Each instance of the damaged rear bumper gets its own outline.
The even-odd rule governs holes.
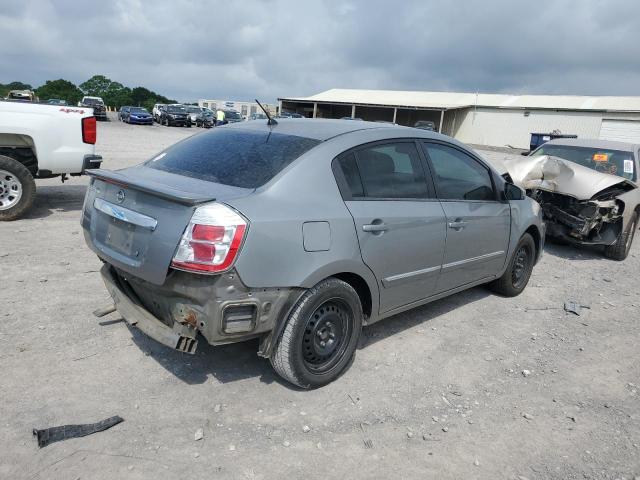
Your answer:
[[[171,348],[188,353],[195,353],[199,332],[211,346],[238,342],[257,337],[263,337],[271,333],[281,319],[305,290],[297,288],[247,288],[234,271],[215,276],[191,274],[179,271],[171,271],[163,285],[159,286],[118,271],[112,265],[106,264],[101,269],[102,277],[118,311],[130,325],[134,325],[150,337]]]
[[[111,296],[118,311],[129,324],[136,327],[148,336],[160,343],[171,348],[187,353],[194,354],[197,347],[196,331],[193,327],[176,324],[172,328],[161,322],[140,305],[132,300],[126,292],[127,288],[114,273],[113,269],[106,263],[100,271],[108,291]]]

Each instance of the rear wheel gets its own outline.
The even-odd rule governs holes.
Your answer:
[[[521,238],[516,247],[508,267],[502,276],[490,284],[490,288],[497,293],[509,297],[513,297],[519,295],[527,285],[531,275],[535,261],[536,255],[536,250],[535,243],[530,234],[525,233]]]
[[[0,155],[0,221],[9,221],[17,219],[31,207],[35,199],[36,187],[33,177],[26,167],[12,158]]]
[[[272,365],[278,374],[291,383],[303,388],[314,388],[328,384],[340,376],[353,360],[362,325],[362,307],[356,291],[347,283],[338,279],[330,278],[321,282],[306,292],[296,304],[286,322],[285,326],[270,360]]]
[[[626,229],[620,233],[615,243],[606,247],[605,248],[605,255],[609,258],[620,261],[625,260],[629,253],[638,225],[638,213],[637,211],[632,214]]]

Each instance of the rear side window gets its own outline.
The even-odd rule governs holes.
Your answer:
[[[224,127],[196,135],[176,144],[154,158],[145,163],[147,167],[222,184],[245,188],[257,188],[268,182],[294,160],[318,144],[318,140],[269,132],[240,130]]]
[[[397,143],[380,144],[365,148],[343,156],[338,160],[347,184],[353,198],[405,199],[416,198],[428,198],[428,193],[424,170],[418,152],[414,143],[401,142]]]
[[[487,201],[496,200],[489,170],[470,156],[455,148],[440,144],[432,144],[428,143],[425,147],[434,170],[434,177],[439,198],[453,200],[483,200]]]

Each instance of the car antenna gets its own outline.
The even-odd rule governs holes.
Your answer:
[[[267,124],[271,126],[272,125],[277,125],[278,122],[274,119],[273,119],[269,113],[260,102],[256,99],[255,100],[256,102],[263,111],[267,117],[269,119],[268,120]]]

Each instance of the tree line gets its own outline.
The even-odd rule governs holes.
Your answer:
[[[33,90],[39,98],[42,103],[50,99],[59,99],[66,100],[69,105],[76,105],[84,95],[101,97],[107,106],[118,108],[124,105],[141,106],[151,110],[155,103],[178,103],[173,100],[141,86],[130,88],[108,78],[103,75],[95,75],[78,86],[65,79],[47,80],[44,85],[34,88],[30,85],[20,82],[13,82],[6,84],[0,84],[0,97],[6,97],[10,90]]]

